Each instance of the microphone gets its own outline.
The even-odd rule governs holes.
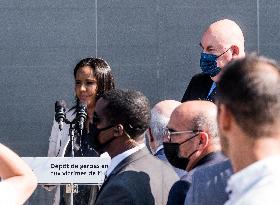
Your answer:
[[[82,131],[84,127],[84,122],[86,121],[87,115],[87,105],[85,103],[81,103],[81,102],[78,104],[76,118],[77,118],[78,126],[78,130],[80,134],[81,135],[82,135]]]
[[[59,129],[61,132],[63,125],[64,120],[65,122],[66,116],[65,112],[66,110],[66,102],[63,100],[58,100],[60,101],[56,101],[55,106],[55,119],[57,123],[58,121]]]

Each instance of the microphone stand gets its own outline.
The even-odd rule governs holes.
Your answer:
[[[82,135],[83,125],[87,115],[86,110],[86,105],[82,103],[78,105],[79,110],[78,108],[77,114],[73,121],[69,121],[66,117],[65,112],[65,102],[63,101],[57,101],[55,104],[56,117],[56,121],[60,123],[63,118],[64,123],[65,123],[70,125],[69,130],[69,134],[71,145],[71,158],[75,157],[74,150],[74,142],[75,130],[78,135]],[[73,193],[78,193],[78,185],[76,184],[70,183],[70,188],[68,183],[67,185],[66,183],[66,193],[71,193],[70,204],[73,205],[74,199]],[[60,129],[61,131],[61,126]]]
[[[76,127],[75,128],[76,123],[77,125],[76,120],[77,122],[76,117],[72,122],[65,118],[65,123],[70,125],[69,130],[69,134],[71,145],[71,157],[75,157],[74,154],[74,139]],[[76,184],[70,183],[70,195],[71,193],[70,198],[70,204],[73,205],[74,203],[74,195],[72,194],[77,193],[78,193],[78,185]]]

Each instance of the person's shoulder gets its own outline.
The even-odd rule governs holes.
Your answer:
[[[170,170],[174,171],[173,170],[172,166],[168,163],[167,157],[166,159],[165,155],[161,155],[159,156],[163,158],[159,158],[158,156],[151,155],[153,154],[148,154],[148,156],[147,154],[143,160],[143,162],[147,162],[145,161],[147,160],[151,161],[151,165],[150,163],[149,166],[157,167],[158,168],[159,166],[159,169],[168,170],[168,171]]]
[[[213,164],[200,167],[196,169],[192,175],[192,181],[196,180],[195,179],[199,180],[199,179],[207,177],[208,178],[212,178],[216,176],[220,176],[221,175],[225,177],[229,177],[232,173],[232,167],[229,159],[227,159],[220,162]]]
[[[182,192],[185,194],[188,190],[191,184],[191,182],[187,180],[179,179],[181,180],[176,181],[171,188],[171,190],[173,193],[176,192],[178,193],[179,192],[183,193]]]
[[[150,175],[144,170],[139,169],[132,170],[126,169],[110,177],[108,184],[106,187],[124,187],[128,192],[130,189],[130,188],[135,186],[136,183],[139,187],[148,186],[150,182]]]
[[[223,160],[216,163],[203,166],[202,167],[198,167],[196,171],[197,173],[201,172],[205,172],[207,170],[220,170],[231,169],[231,163],[229,159],[227,158]]]
[[[131,163],[132,167],[139,167],[137,166],[144,167],[151,167],[161,169],[159,168],[163,167],[167,169],[172,169],[172,167],[167,163],[155,156],[145,150],[141,150],[142,153],[144,153],[141,157],[136,160],[135,160]]]
[[[208,74],[202,73],[198,73],[194,75],[193,76],[191,80],[193,81],[194,80],[211,80],[210,76]]]
[[[176,173],[172,167],[167,163],[161,160],[154,156],[150,153],[145,150],[141,150],[142,154],[141,157],[137,158],[136,157],[128,163],[127,164],[122,170],[123,171],[134,171],[146,173],[152,177],[156,177],[156,178],[161,175],[162,175],[169,176],[165,178],[170,180],[173,179],[177,181],[178,177]]]
[[[196,90],[200,87],[204,89],[206,85],[207,89],[207,93],[208,92],[208,88],[213,82],[209,75],[208,75],[204,73],[197,73],[199,74],[195,74],[191,79],[189,83],[188,88],[189,90],[191,87],[195,87],[195,91]]]
[[[134,195],[135,195],[132,183],[124,177],[116,175],[116,176],[111,177],[106,184],[101,190],[97,198],[95,203],[96,205],[113,204],[132,204],[134,200]]]

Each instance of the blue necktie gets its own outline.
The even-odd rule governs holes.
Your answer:
[[[215,98],[217,91],[217,87],[215,87],[210,94],[210,96],[209,94],[206,100],[213,102],[215,102]]]

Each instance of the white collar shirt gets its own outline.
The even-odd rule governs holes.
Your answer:
[[[155,153],[156,153],[165,147],[162,146],[164,145],[160,145],[156,150]]]
[[[226,190],[229,194],[229,200],[224,205],[269,205],[280,204],[280,198],[279,194],[280,186],[280,155],[276,155],[256,162],[252,164],[240,171],[231,176],[228,182]]]
[[[111,159],[111,162],[106,172],[106,176],[108,177],[121,161],[122,161],[129,156],[136,152],[145,147],[145,145],[146,144],[142,143],[138,145],[137,146],[122,153],[117,155]]]

